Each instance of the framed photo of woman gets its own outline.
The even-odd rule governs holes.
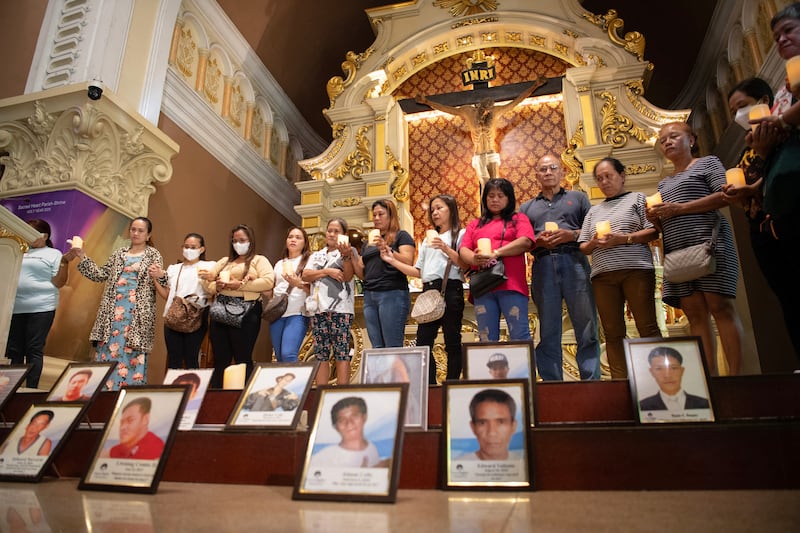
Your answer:
[[[636,420],[643,424],[658,423],[678,423],[713,422],[715,418],[709,388],[709,374],[702,351],[700,337],[673,337],[669,338],[647,338],[625,339],[625,347],[630,377],[629,379]]]
[[[261,364],[256,367],[247,386],[243,391],[237,404],[232,412],[226,425],[226,429],[295,429],[299,420],[319,364],[316,360],[304,362],[292,363],[275,363]]]
[[[531,486],[531,476],[529,470],[528,435],[529,428],[527,403],[529,383],[527,379],[510,380],[446,381],[443,386],[445,435],[443,441],[443,463],[446,469],[444,488],[498,488],[517,489]]]
[[[305,457],[297,475],[292,499],[309,499],[378,502],[395,502],[399,475],[399,462],[403,439],[405,406],[408,394],[408,383],[391,384],[324,386],[318,388],[319,396],[318,406]]]
[[[208,367],[203,369],[169,369],[164,378],[164,384],[169,385],[179,385],[183,384],[188,385],[190,391],[186,406],[182,414],[180,423],[178,427],[179,431],[187,431],[193,428],[214,370]]]
[[[78,423],[85,404],[75,403],[51,403],[45,402],[31,405],[0,447],[0,480],[27,481],[36,482],[40,480],[65,441],[65,437],[71,432]]]
[[[91,461],[79,484],[78,489],[149,493],[156,492],[183,411],[190,394],[190,387],[186,385],[162,385],[124,388],[120,390],[114,410],[108,421]]]
[[[428,380],[429,346],[417,347],[365,349],[362,354],[361,373],[361,383],[368,384],[393,383],[409,383],[409,393],[404,422],[406,429],[416,429],[427,430],[428,394]]]

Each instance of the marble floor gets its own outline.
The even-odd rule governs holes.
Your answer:
[[[292,487],[161,482],[155,495],[77,490],[78,479],[46,479],[39,483],[0,483],[0,531],[114,532],[280,532],[371,533],[474,532],[478,533],[539,531],[548,532],[593,531],[655,532],[666,531],[738,532],[787,532],[800,530],[800,491],[558,492],[478,492],[418,490],[398,490],[396,503],[358,503],[315,501],[292,501]]]

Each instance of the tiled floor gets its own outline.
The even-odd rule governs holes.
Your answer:
[[[0,483],[0,531],[127,532],[328,532],[333,533],[433,532],[618,531],[788,532],[800,530],[800,491],[592,492],[473,492],[398,490],[396,503],[357,503],[291,500],[292,487],[237,485],[193,484],[162,482],[155,496],[113,492],[79,491],[77,479],[46,479],[40,483]]]

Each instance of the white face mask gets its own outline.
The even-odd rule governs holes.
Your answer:
[[[734,119],[737,124],[744,129],[749,131],[751,129],[751,125],[749,122],[749,113],[753,106],[752,105],[743,107],[737,110]]]
[[[244,255],[248,252],[250,247],[250,243],[248,242],[234,242],[233,245],[234,249],[238,255]]]
[[[183,248],[183,256],[186,260],[191,261],[198,259],[201,254],[201,249]]]

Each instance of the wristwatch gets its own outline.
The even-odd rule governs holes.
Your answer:
[[[576,230],[572,230],[574,237],[574,239],[577,243],[579,236],[579,232]]]
[[[626,243],[629,245],[633,243],[633,236],[632,234],[628,234]]]

